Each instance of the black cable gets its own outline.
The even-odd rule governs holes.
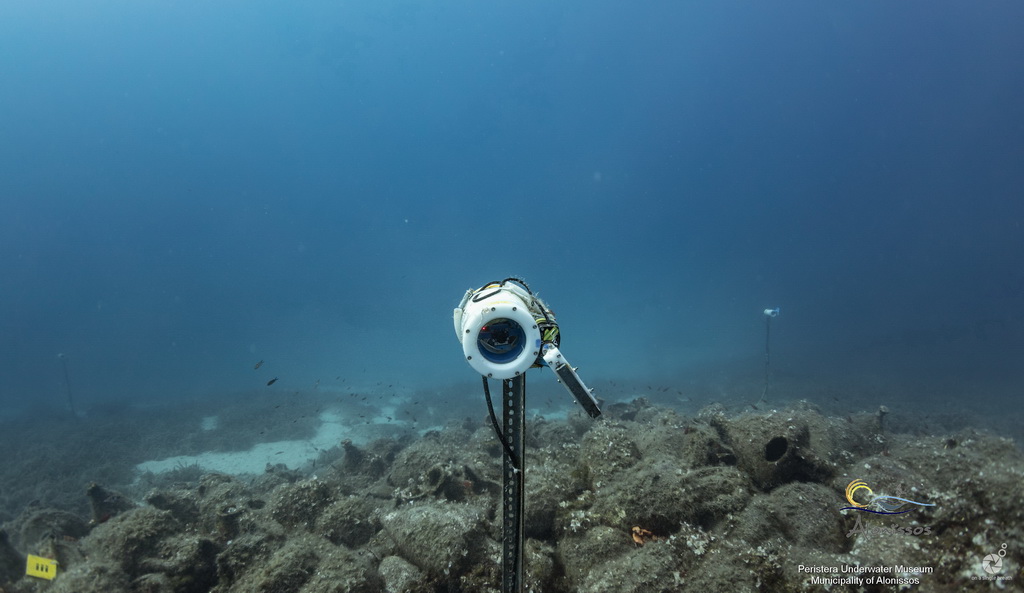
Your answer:
[[[512,281],[517,283],[523,287],[531,296],[534,295],[532,291],[524,280],[516,277],[507,277],[499,284],[503,285],[508,282]]]
[[[486,376],[482,376],[483,389],[493,427],[500,442],[504,448],[507,455],[516,469],[521,470],[522,468],[511,447],[505,438],[501,430],[494,411],[487,378]]]
[[[484,294],[480,292],[486,288],[486,287],[498,283],[489,283],[477,290],[477,293],[472,299],[473,302],[478,302],[485,299],[490,297],[501,291],[500,287],[488,293]]]

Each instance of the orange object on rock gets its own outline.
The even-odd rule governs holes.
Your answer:
[[[635,526],[631,530],[632,538],[636,545],[641,546],[650,541],[657,541],[658,537],[648,530]]]

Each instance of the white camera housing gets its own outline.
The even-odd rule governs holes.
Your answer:
[[[531,308],[535,298],[521,287],[511,283],[488,285],[481,289],[468,291],[453,314],[454,328],[463,348],[464,355],[471,367],[485,377],[505,380],[521,375],[537,362],[541,347],[541,333]]]

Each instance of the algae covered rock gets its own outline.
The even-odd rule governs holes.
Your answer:
[[[17,528],[17,536],[12,543],[18,547],[26,550],[34,548],[44,539],[80,539],[89,533],[89,526],[78,516],[68,512],[50,508],[30,507],[26,508],[14,523]]]
[[[576,589],[580,593],[645,593],[651,591],[667,591],[680,589],[684,581],[682,576],[685,572],[686,565],[683,555],[668,540],[649,543],[641,547],[632,549],[628,553],[596,567],[585,576]]]
[[[381,521],[385,532],[402,556],[435,578],[443,579],[462,572],[469,566],[483,561],[482,553],[486,536],[485,513],[482,508],[467,504],[449,503],[420,503],[401,507],[382,516]]]
[[[311,529],[315,524],[320,514],[336,501],[336,488],[324,481],[315,478],[282,486],[275,491],[268,508],[272,517],[282,525],[289,528],[300,527]]]
[[[373,555],[367,552],[354,551],[342,546],[325,545],[322,541],[315,543],[320,553],[316,568],[306,583],[299,589],[300,593],[376,593],[381,591],[383,582],[376,568],[376,561]]]
[[[216,534],[217,541],[222,544],[236,538],[243,533],[273,529],[276,524],[265,520],[264,513],[258,513],[268,504],[244,484],[232,476],[221,474],[208,474],[203,476],[193,494],[170,492],[167,497],[151,494],[146,499],[156,506],[170,510],[176,517],[187,516],[189,504],[194,503],[198,505],[200,517],[195,521],[203,532]]]
[[[145,558],[140,564],[140,571],[148,573],[141,578],[148,576],[155,582],[166,582],[172,592],[194,592],[207,591],[217,582],[216,567],[216,557],[219,549],[211,540],[193,535],[178,535],[159,542],[155,555]]]
[[[594,569],[630,552],[634,545],[627,531],[605,526],[596,526],[580,536],[563,538],[558,548],[558,556],[571,583],[581,583]]]
[[[548,591],[553,590],[552,584],[559,571],[557,564],[555,548],[536,539],[526,539],[524,551],[524,591]],[[495,579],[488,582],[494,582]]]
[[[197,496],[194,490],[190,488],[174,487],[163,490],[152,490],[145,497],[146,502],[155,508],[170,512],[176,520],[186,523],[195,522],[201,517],[200,507]]]
[[[683,465],[693,468],[705,466],[724,465],[736,465],[738,460],[734,451],[723,436],[724,432],[704,423],[694,423],[684,427],[679,433],[683,436],[679,451]]]
[[[574,497],[578,494],[578,488],[572,473],[572,467],[567,464],[560,463],[551,458],[547,458],[538,466],[532,468],[525,482],[526,497],[527,501],[524,520],[526,536],[543,540],[549,539],[556,527],[556,518],[566,499]]]
[[[218,582],[217,591],[226,591],[236,583],[244,579],[253,568],[266,565],[271,555],[283,546],[286,538],[283,534],[252,533],[241,535],[225,545],[216,559]]]
[[[122,583],[132,583],[132,590],[143,592],[160,592],[197,593],[210,590],[217,582],[216,557],[220,549],[212,540],[195,535],[182,533],[185,526],[173,517],[172,512],[149,507],[139,507],[118,515],[94,528],[90,534],[79,542],[52,539],[47,557],[57,557],[63,570],[56,581],[72,590],[100,590],[113,591],[128,590]],[[74,546],[66,549],[60,546]]]
[[[25,566],[25,559],[14,547],[10,542],[6,531],[0,529],[0,586],[6,583],[16,581],[23,574]]]
[[[812,445],[812,427],[823,423],[820,416],[814,415],[810,418],[790,413],[773,413],[767,416],[744,415],[728,422],[729,445],[736,455],[740,468],[749,475],[756,486],[763,490],[769,490],[779,485],[795,481],[824,481],[834,473],[834,465],[827,460],[828,451],[818,451]],[[819,422],[812,424],[811,419]]]
[[[326,473],[333,476],[345,494],[350,494],[370,487],[379,479],[385,475],[396,454],[400,451],[403,445],[399,441],[390,439],[379,439],[364,447],[358,445],[346,438],[335,448],[322,452],[320,457],[314,465],[315,470],[317,463],[326,464],[329,468]]]
[[[681,463],[689,439],[691,423],[676,412],[662,408],[651,407],[640,411],[636,415],[637,423],[644,426],[643,430],[635,431],[634,440],[643,458],[654,458]]]
[[[599,525],[580,537],[569,537],[564,539],[558,553],[565,570],[566,579],[572,591],[587,592],[631,592],[681,590],[682,581],[681,576],[699,557],[691,550],[687,550],[683,539],[666,537],[650,541],[642,546],[633,541],[628,532]]]
[[[71,568],[62,572],[49,590],[55,593],[107,593],[131,590],[129,577],[116,563],[108,562],[89,562]]]
[[[407,591],[421,591],[425,593],[427,589],[427,584],[423,582],[424,576],[423,572],[415,566],[399,556],[388,556],[382,559],[378,567],[378,571],[383,582],[384,592],[389,593],[403,593]]]
[[[632,526],[637,525],[661,535],[673,534],[685,522],[709,526],[729,514],[740,511],[751,498],[749,482],[741,472],[733,467],[705,467],[685,471],[667,462],[646,462],[633,469],[627,477],[612,482],[595,492],[593,506],[589,513],[592,519],[627,532]]]
[[[377,507],[373,502],[363,497],[347,496],[333,502],[319,517],[316,524],[316,531],[334,543],[355,547],[366,543],[380,528],[380,523],[374,516]]]
[[[306,534],[301,534],[289,539],[266,559],[246,568],[239,579],[232,584],[231,591],[248,591],[264,593],[271,593],[281,591],[299,591],[310,579],[315,571],[320,558],[320,551],[325,540]]]
[[[641,453],[629,429],[624,426],[605,422],[594,424],[594,428],[585,434],[579,452],[579,463],[587,468],[594,481],[599,482],[605,481],[622,471],[627,470],[640,461]]]
[[[394,487],[405,488],[416,483],[427,470],[436,466],[458,466],[471,461],[468,457],[467,444],[471,441],[472,433],[460,426],[448,426],[444,432],[430,431],[424,437],[397,453],[387,477],[388,483]]]
[[[91,524],[100,524],[117,515],[133,508],[135,504],[121,493],[109,489],[97,483],[90,483],[86,490],[86,495],[90,505],[92,517]]]
[[[798,547],[812,548],[837,553],[845,551],[849,545],[842,516],[837,511],[838,507],[836,493],[824,485],[798,482],[781,486],[765,496],[757,497],[743,510],[738,519],[739,525],[732,533],[732,537],[737,537],[754,547],[773,540],[781,540]]]
[[[117,516],[96,527],[84,542],[89,548],[101,550],[104,557],[119,564],[124,571],[133,577],[143,572],[141,564],[146,557],[158,556],[158,545],[161,540],[174,534],[180,529],[180,525],[173,517],[170,512],[148,507],[140,507]]]

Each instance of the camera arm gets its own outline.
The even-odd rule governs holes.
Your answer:
[[[592,390],[586,387],[576,372],[576,368],[572,367],[563,356],[557,346],[548,343],[544,348],[543,359],[549,368],[554,371],[559,381],[576,399],[590,417],[597,418],[601,413],[597,399],[593,395]]]

